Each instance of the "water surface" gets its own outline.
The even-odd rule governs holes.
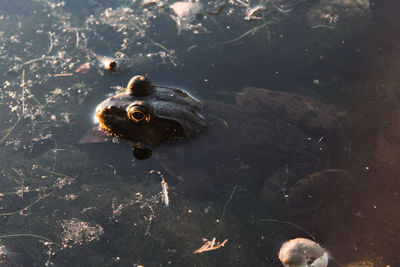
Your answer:
[[[277,254],[283,242],[296,237],[314,239],[327,249],[332,258],[329,266],[360,266],[362,261],[369,266],[400,266],[398,253],[399,211],[399,108],[399,6],[396,1],[287,1],[228,1],[219,15],[213,15],[225,2],[202,2],[193,16],[180,19],[171,7],[172,1],[61,1],[44,0],[40,1],[0,1],[0,56],[1,60],[0,107],[0,262],[7,266],[167,266],[281,266]],[[202,169],[183,168],[182,152],[212,137],[212,128],[191,139],[162,145],[154,149],[152,158],[141,162],[133,158],[130,145],[124,143],[80,144],[79,140],[93,125],[93,116],[96,105],[123,87],[136,74],[147,75],[153,82],[186,89],[204,103],[235,103],[235,95],[248,86],[293,93],[313,98],[348,115],[350,127],[335,138],[309,135],[329,150],[329,162],[308,168],[308,163],[326,159],[313,158],[297,165],[287,161],[272,170],[267,158],[280,155],[266,147],[253,148],[250,141],[232,144],[224,141],[233,139],[210,139],[202,149],[230,153],[232,147],[238,156],[236,161],[224,161],[230,155],[214,160],[205,159],[190,165],[207,166]],[[291,187],[298,181],[324,169],[346,170],[337,184],[317,181],[306,194],[292,195]],[[204,173],[215,182],[214,187],[191,186],[181,186],[189,179]],[[219,242],[229,239],[224,247],[200,254],[192,253],[214,237]],[[116,58],[121,64],[121,71],[114,73],[102,69],[101,60],[105,57]],[[162,201],[161,177],[169,183],[170,204],[167,208]],[[223,124],[224,114],[207,125]],[[200,148],[191,150],[192,156],[199,152]],[[255,160],[245,162],[249,154]],[[297,204],[296,199],[308,200]]]

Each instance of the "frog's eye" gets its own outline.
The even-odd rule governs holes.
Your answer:
[[[146,77],[139,75],[135,75],[137,76],[132,77],[127,86],[127,92],[131,95],[138,96],[138,97],[150,95],[152,92],[154,87],[151,81]]]
[[[151,111],[150,107],[143,102],[139,101],[138,101],[129,105],[126,109],[127,115],[129,119],[136,123],[141,123],[145,124],[149,123],[149,122],[151,118]]]

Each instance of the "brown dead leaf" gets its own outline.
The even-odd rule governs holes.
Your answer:
[[[90,68],[90,63],[88,62],[86,63],[85,63],[79,66],[75,71],[75,73],[79,73],[84,74],[88,72]]]

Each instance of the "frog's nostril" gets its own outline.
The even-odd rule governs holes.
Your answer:
[[[104,109],[99,111],[99,115],[101,116],[112,115],[113,111],[111,107],[108,107]]]

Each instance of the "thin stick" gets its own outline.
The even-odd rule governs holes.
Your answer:
[[[225,38],[226,38],[226,34],[224,30],[223,30],[219,24],[213,16],[209,16],[209,17],[213,22],[216,26],[217,28],[221,33],[224,37]],[[203,13],[206,13],[203,15],[209,14],[211,14],[203,11]],[[216,15],[220,15],[218,14],[213,14]],[[212,13],[211,15],[213,15]]]
[[[20,185],[24,183],[20,181],[19,181],[16,179],[10,176],[5,172],[4,168],[0,170],[0,174],[1,173],[7,178],[11,181],[16,183]]]
[[[7,235],[1,235],[0,238],[1,239],[13,237],[33,237],[38,239],[47,241],[47,245],[45,242],[44,245],[48,247],[48,258],[45,264],[45,266],[50,266],[51,262],[51,257],[52,253],[51,244],[56,244],[53,241],[45,237],[39,235],[31,234],[11,234]]]
[[[164,50],[168,53],[171,53],[171,50],[166,47],[165,46],[161,44],[146,36],[146,37],[150,42]]]
[[[0,239],[12,237],[33,237],[44,240],[50,242],[54,243],[53,241],[45,237],[33,234],[11,234],[9,235],[0,235]]]
[[[289,200],[289,195],[288,195],[283,187],[279,181],[275,178],[276,179],[274,179],[277,184],[279,185],[280,189],[283,194],[284,197],[287,203]]]
[[[12,127],[8,129],[8,133],[0,140],[0,144],[2,144],[8,137],[13,131],[16,126],[17,126],[21,119],[21,117],[18,117],[18,119]]]
[[[224,216],[225,216],[226,209],[229,204],[231,201],[238,185],[237,183],[234,187],[228,200],[225,204],[223,208],[223,210],[222,214],[220,218],[220,226],[216,235],[217,237],[218,238],[220,230],[221,230],[222,225]]]
[[[228,1],[226,1],[215,11],[205,12],[208,14],[212,15],[216,15],[216,16],[221,14],[223,10],[224,10],[228,3]]]
[[[53,40],[51,32],[49,32],[49,35],[50,45],[48,50],[47,53],[48,54],[52,51],[53,47]]]
[[[59,58],[52,56],[44,56],[46,57],[41,57],[30,60],[23,63],[20,65],[28,65],[39,61],[53,59],[51,60],[57,59],[55,60],[60,60]]]
[[[50,173],[51,174],[59,176],[67,177],[71,177],[65,174],[61,173],[60,173],[53,171],[50,170],[43,167],[39,165],[38,166],[38,167]]]
[[[229,128],[229,123],[228,125],[227,121],[212,114],[210,114],[208,115],[212,118],[214,118],[220,121],[228,128]]]
[[[235,1],[242,5],[246,7],[249,7],[249,4],[244,2],[240,0],[237,0]]]
[[[28,93],[31,98],[32,96],[32,98],[40,107],[44,107],[45,105],[42,104],[26,87],[25,89],[27,93]]]
[[[54,158],[53,171],[57,170],[56,169],[57,157],[57,141],[55,140],[54,139],[55,143],[55,149],[53,150],[54,154]]]
[[[220,45],[233,43],[238,41],[242,39],[248,35],[251,34],[253,34],[259,30],[265,27],[269,24],[274,23],[271,21],[255,27],[248,31],[244,33],[238,37],[232,40],[227,41],[225,42],[217,43],[218,46],[218,44]]]
[[[99,36],[95,31],[94,34],[99,40],[100,40],[108,47],[112,54],[116,54],[115,53],[112,48],[110,44],[106,41],[105,41],[103,37]]]
[[[26,87],[25,80],[25,71],[23,68],[22,77],[21,87],[22,89],[22,114],[25,114],[25,96],[24,98],[25,90],[25,85]]]
[[[22,209],[16,211],[4,213],[0,213],[0,216],[7,216],[15,214],[20,214],[26,211],[36,204],[40,201],[44,199],[53,194],[56,190],[54,190],[49,193],[44,195],[45,196],[40,197]]]
[[[270,0],[274,8],[280,12],[286,15],[288,15],[286,14],[290,12],[294,9],[285,9],[287,10],[282,9],[276,5],[274,1],[272,0]]]
[[[268,40],[268,43],[271,44],[271,33],[268,25],[267,24],[266,28]],[[262,18],[264,22],[264,23],[268,23],[267,22],[265,15],[265,11],[264,13],[263,11]]]
[[[0,193],[0,197],[8,195],[19,195],[19,192],[14,192],[15,191],[11,192],[4,192]],[[25,193],[36,192],[40,191],[40,189],[28,190],[30,189],[25,190],[24,188],[23,192]]]
[[[53,77],[62,77],[73,76],[73,73],[61,73],[57,74],[54,74]]]
[[[74,28],[74,30],[76,34],[76,48],[80,47],[79,46],[80,39],[79,34],[79,30],[78,32],[77,28]]]
[[[307,235],[308,234],[315,242],[316,240],[315,236],[311,234],[308,230],[292,222],[280,220],[274,219],[259,219],[258,221],[266,222],[270,222],[281,223],[291,225],[299,229],[304,231]]]
[[[320,28],[333,29],[335,28],[332,26],[325,25],[321,24],[318,25],[312,26],[311,28],[312,30]]]
[[[163,45],[157,42],[150,38],[151,37],[146,36],[145,31],[139,26],[135,23],[132,22],[132,24],[134,27],[135,28],[152,43],[162,49],[168,53],[171,53],[170,49],[169,49]]]

